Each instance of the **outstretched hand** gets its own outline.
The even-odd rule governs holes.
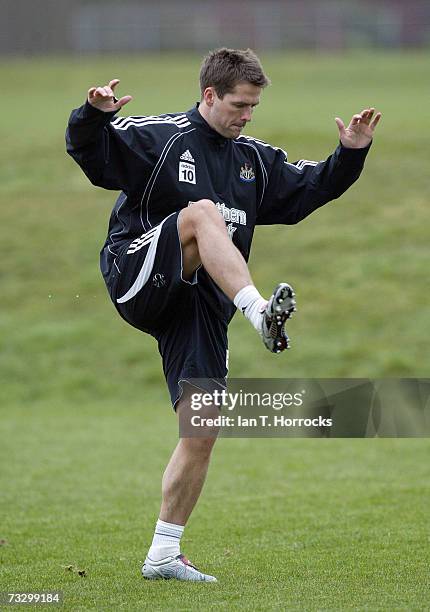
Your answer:
[[[341,119],[336,116],[335,120],[339,130],[339,135],[342,145],[348,148],[363,148],[369,145],[373,137],[374,131],[382,115],[378,111],[372,120],[375,110],[374,108],[363,109],[361,113],[353,116],[347,128]]]
[[[104,112],[114,112],[118,111],[126,104],[132,100],[132,96],[128,95],[124,96],[117,101],[114,94],[114,90],[121,80],[118,79],[112,79],[107,86],[99,87],[93,87],[88,90],[88,102],[94,107]]]

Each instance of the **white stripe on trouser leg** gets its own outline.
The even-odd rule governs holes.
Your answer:
[[[140,291],[147,281],[152,271],[156,253],[157,246],[163,223],[161,223],[154,234],[142,267],[135,281],[127,293],[120,298],[117,299],[117,303],[125,303],[131,299]]]

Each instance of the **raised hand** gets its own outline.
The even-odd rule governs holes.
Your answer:
[[[114,90],[121,80],[118,79],[112,79],[107,86],[99,87],[93,87],[88,90],[88,103],[96,108],[104,112],[115,112],[119,110],[133,98],[129,95],[124,96],[118,100],[115,97]]]
[[[359,114],[355,114],[352,118],[347,128],[341,119],[336,116],[335,120],[339,130],[339,135],[342,145],[348,148],[363,148],[369,145],[373,137],[374,131],[382,115],[378,111],[372,120],[376,108],[369,108],[364,110]]]

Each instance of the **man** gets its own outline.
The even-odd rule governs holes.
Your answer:
[[[224,384],[227,373],[227,327],[237,307],[261,335],[265,346],[276,354],[289,347],[284,325],[295,309],[294,292],[286,282],[277,286],[268,302],[261,296],[252,281],[246,263],[255,226],[281,223],[294,225],[322,205],[340,196],[360,175],[380,114],[369,108],[354,116],[347,127],[336,117],[341,144],[325,162],[302,160],[290,164],[284,151],[241,133],[269,82],[256,55],[250,50],[218,49],[204,59],[200,74],[201,102],[188,112],[169,115],[115,118],[115,114],[132,99],[129,95],[116,99],[114,93],[120,80],[114,79],[107,86],[90,88],[86,103],[71,114],[67,134],[67,149],[94,185],[121,191],[111,216],[107,240],[101,252],[101,268],[111,298],[121,316],[133,326],[156,337],[173,405],[180,418],[190,411],[188,379],[205,379],[209,389]],[[147,578],[172,578],[195,581],[217,581],[214,577],[200,572],[180,553],[180,540],[186,523],[202,490],[215,437],[209,434],[204,437],[181,437],[163,476],[161,509],[152,544],[141,572]]]

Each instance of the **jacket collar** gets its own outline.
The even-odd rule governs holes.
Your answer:
[[[200,113],[198,109],[200,103],[198,101],[195,106],[190,110],[186,114],[191,123],[204,133],[207,138],[211,139],[215,143],[221,146],[223,146],[227,143],[229,139],[225,138],[210,126],[203,117]]]

